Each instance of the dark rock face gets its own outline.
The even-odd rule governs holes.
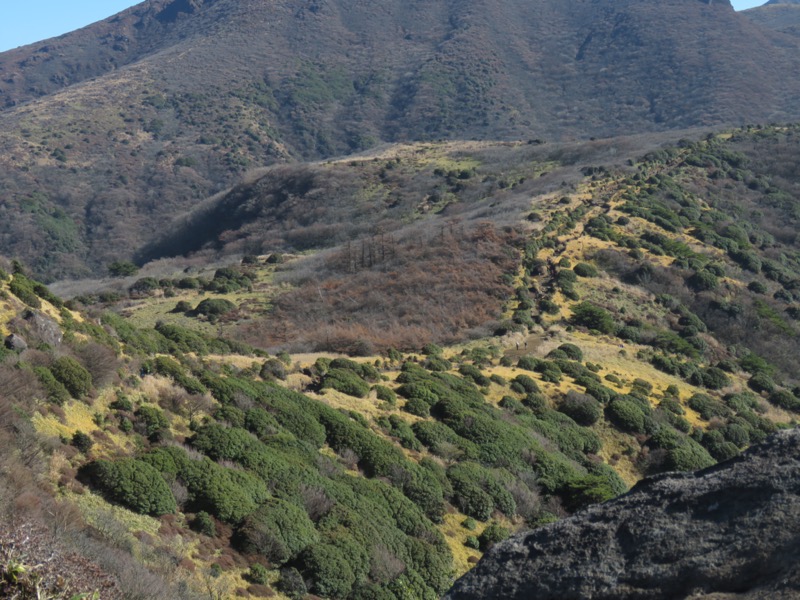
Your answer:
[[[800,598],[800,429],[778,433],[763,444],[726,463],[692,474],[670,474],[641,482],[630,493],[606,504],[594,506],[568,519],[510,539],[492,549],[471,572],[458,581],[445,598],[449,600],[490,599],[632,599],[704,597],[712,598]]]
[[[5,347],[10,350],[20,352],[25,350],[29,347],[23,338],[15,334],[11,334],[5,338],[4,343]]]

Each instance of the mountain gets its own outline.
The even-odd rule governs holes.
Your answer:
[[[800,429],[781,433],[730,462],[693,474],[675,474],[641,482],[628,494],[607,504],[595,506],[562,521],[498,544],[445,596],[445,600],[474,600],[492,598],[522,599],[601,598],[629,599],[674,597],[748,599],[795,598],[800,590],[800,576],[795,566],[800,556],[800,542],[797,531],[800,520]]]
[[[81,31],[0,54],[0,140],[4,222],[15,224],[0,231],[0,251],[23,258],[48,278],[100,272],[113,258],[127,258],[149,241],[160,224],[237,181],[248,168],[284,161],[347,154],[387,141],[447,139],[565,139],[718,124],[787,119],[797,116],[795,98],[799,83],[785,74],[798,72],[798,41],[791,36],[766,30],[734,12],[728,2],[691,0],[590,2],[457,0],[371,4],[353,0],[258,2],[254,0],[150,0]]]
[[[800,36],[800,4],[795,0],[788,0],[776,1],[772,0],[763,6],[743,11],[741,14],[761,25],[780,32],[796,36]]]

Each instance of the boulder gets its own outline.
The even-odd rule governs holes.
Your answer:
[[[457,581],[445,598],[449,600],[471,600],[497,598],[508,600],[583,599],[738,598],[755,599],[800,598],[800,429],[783,431],[734,459],[696,473],[670,473],[642,481],[627,494],[604,504],[592,506],[565,520],[511,538],[491,549],[473,570]]]
[[[24,316],[26,323],[27,329],[37,338],[51,346],[55,347],[60,345],[63,339],[63,332],[58,322],[40,313],[32,311],[28,311]]]
[[[21,352],[27,349],[28,345],[25,340],[21,337],[15,334],[11,334],[5,338],[4,343],[5,347],[10,350],[17,352]]]

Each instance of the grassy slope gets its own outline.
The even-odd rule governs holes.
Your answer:
[[[567,257],[573,265],[584,260],[602,268],[597,277],[579,278],[574,288],[580,298],[612,310],[617,319],[638,320],[658,329],[676,328],[676,317],[644,286],[621,282],[616,270],[603,271],[598,252],[619,249],[618,241],[589,236],[583,226],[594,216],[605,214],[619,234],[639,237],[648,231],[686,242],[694,252],[716,261],[725,261],[723,251],[680,232],[664,230],[646,218],[633,216],[627,224],[618,225],[626,194],[641,192],[642,182],[623,175],[613,175],[591,182],[588,178],[567,195],[544,194],[530,199],[529,207],[540,214],[540,222],[525,229],[534,238],[552,242],[539,251],[536,258],[557,263]],[[649,362],[653,347],[595,333],[568,324],[576,303],[557,290],[550,296],[558,304],[558,314],[537,314],[538,322],[526,332],[522,331],[445,348],[444,355],[454,360],[482,349],[494,359],[480,367],[484,374],[501,376],[506,383],[494,382],[484,390],[487,404],[496,406],[504,396],[523,398],[509,388],[508,381],[523,373],[537,381],[551,408],[570,390],[583,393],[585,389],[566,376],[558,384],[542,381],[541,375],[515,367],[517,358],[527,355],[542,358],[563,343],[575,344],[584,352],[583,362],[594,363],[604,384],[620,393],[628,392],[638,378],[654,386],[648,400],[654,408],[669,386],[676,386],[688,423],[699,431],[721,427],[720,421],[707,421],[685,404],[692,395],[703,392],[719,399],[723,393],[746,391],[748,374],[740,369],[730,375],[730,384],[719,392],[706,390],[654,368]],[[139,380],[132,371],[125,371],[125,379],[101,390],[90,406],[82,401],[68,401],[62,413],[44,408],[31,418],[37,430],[44,436],[70,438],[77,430],[94,435],[93,458],[110,457],[130,453],[143,441],[135,435],[125,435],[108,421],[99,426],[95,415],[111,416],[110,404],[117,390],[124,390],[137,402],[157,407],[156,400],[175,392],[173,384],[164,378],[149,376]],[[231,557],[224,548],[209,546],[209,540],[193,533],[178,522],[148,520],[111,506],[95,494],[71,495],[71,484],[62,486],[62,497],[78,505],[90,524],[101,513],[127,531],[141,531],[167,543],[182,566],[180,572],[201,588],[209,583],[208,569],[223,556]],[[410,424],[421,419],[403,411],[403,399],[393,409],[371,395],[362,400],[336,391],[314,389],[315,378],[303,373],[319,359],[336,354],[296,354],[292,356],[292,373],[284,384],[334,408],[355,412],[367,418],[370,428],[382,439],[395,441],[376,425],[375,419],[395,414]],[[643,476],[639,461],[647,436],[625,434],[603,417],[592,429],[604,443],[598,457],[613,467],[629,486]],[[452,551],[454,572],[461,575],[481,553],[463,546],[467,536],[480,534],[484,523],[471,533],[461,526],[466,517],[451,506],[439,528]],[[179,300],[197,298],[193,293],[167,298],[156,296],[142,300],[131,312],[130,321],[142,327],[152,327]],[[270,281],[273,267],[257,266],[256,289],[224,295],[238,305],[253,299],[263,300],[273,291]],[[639,168],[646,176],[672,169],[674,178],[698,177],[696,167],[675,167],[689,152],[681,150],[667,167],[650,160]],[[247,568],[237,559],[226,563],[224,577],[211,582],[218,588],[230,591],[249,587],[241,577]],[[701,363],[742,357],[741,351],[720,342],[710,333],[702,335],[712,353],[696,360]],[[264,361],[250,355],[209,355],[202,358],[209,365],[232,365],[241,369]],[[55,479],[83,461],[80,455],[53,454],[52,472]],[[768,420],[780,423],[796,422],[796,416],[758,400]],[[641,260],[657,267],[670,268],[674,258],[643,247]],[[168,412],[171,434],[179,440],[190,434],[186,417]],[[23,308],[3,284],[4,325]],[[543,288],[549,283],[546,276],[521,277],[519,268],[510,274],[516,288],[530,281]],[[179,317],[175,322],[206,333],[217,329],[193,317]],[[381,383],[397,389],[397,364],[384,364]],[[728,265],[727,281],[733,289],[744,290],[741,277],[750,277]],[[425,447],[422,451],[402,450],[406,457],[415,462],[427,456],[445,462]],[[518,298],[508,297],[505,303],[506,317],[513,316],[519,304]],[[135,552],[153,565],[152,541]],[[564,219],[580,210],[585,211],[573,226]],[[522,520],[499,519],[513,528],[525,526]],[[372,355],[357,360],[366,364],[386,358]],[[321,456],[337,457],[327,445],[320,449]],[[44,311],[55,317],[60,313],[47,303]],[[442,159],[434,154],[429,160],[437,165]],[[76,333],[75,337],[89,339],[88,333]],[[609,375],[617,378],[616,383],[604,378]],[[354,476],[363,477],[358,471],[348,471]]]

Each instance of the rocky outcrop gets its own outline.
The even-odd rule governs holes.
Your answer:
[[[40,313],[32,311],[27,311],[24,316],[27,328],[36,339],[38,339],[52,347],[56,347],[60,345],[63,339],[63,333],[59,324],[54,320]]]
[[[22,352],[28,348],[27,344],[23,338],[15,334],[11,334],[5,338],[4,343],[5,347],[10,350],[18,352]]]
[[[467,600],[497,598],[526,600],[692,598],[800,598],[800,429],[780,432],[736,459],[693,474],[667,474],[641,482],[628,494],[610,502],[588,508],[570,518],[508,540],[491,549],[473,571],[458,580],[446,600]]]

